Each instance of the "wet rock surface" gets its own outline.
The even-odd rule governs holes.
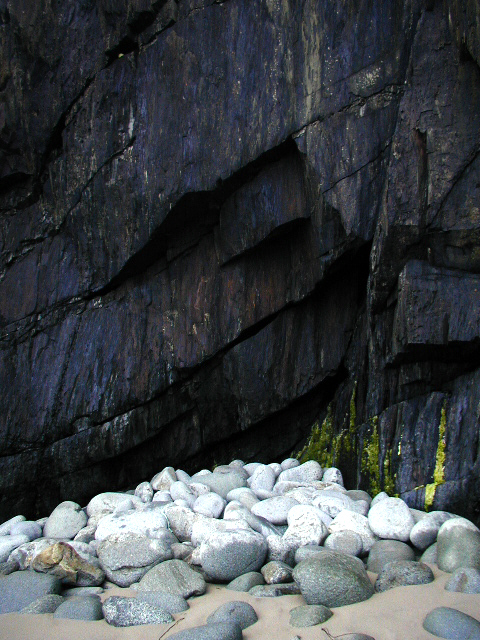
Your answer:
[[[342,469],[346,485],[371,491],[385,487],[418,508],[430,505],[477,519],[480,488],[476,448],[480,358],[478,224],[480,97],[478,6],[474,3],[366,3],[353,13],[346,3],[278,3],[202,2],[191,12],[189,2],[123,3],[113,12],[107,3],[64,2],[55,12],[47,2],[29,2],[2,6],[0,150],[0,520],[22,512],[29,518],[48,513],[65,498],[83,504],[104,488],[136,487],[163,466],[183,464],[187,473],[238,456],[267,463],[303,446],[313,427],[328,445],[320,464]],[[230,483],[211,474],[221,499],[242,480]],[[273,474],[267,471],[252,484],[257,492],[269,490]],[[145,485],[134,498],[148,502],[152,491]],[[164,478],[150,484],[154,491],[170,489]],[[280,472],[298,478],[294,467]]]

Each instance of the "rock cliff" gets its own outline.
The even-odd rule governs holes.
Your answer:
[[[397,492],[413,506],[451,509],[478,520],[480,504],[480,12],[476,0],[389,0],[385,2],[296,0],[0,0],[0,515],[46,513],[64,497],[82,502],[106,487],[128,487],[171,464],[190,470],[235,458],[270,461],[302,448],[308,435],[321,460],[341,466],[348,485]]]

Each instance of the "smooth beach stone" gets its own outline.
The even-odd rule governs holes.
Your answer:
[[[278,477],[278,481],[291,481],[308,482],[308,483],[322,479],[323,471],[319,463],[313,460],[310,460],[296,467],[291,467],[283,471]]]
[[[15,523],[11,528],[10,536],[23,535],[27,536],[30,542],[42,537],[43,528],[35,521],[24,521]]]
[[[368,518],[358,513],[348,510],[344,510],[337,515],[332,521],[328,527],[328,533],[334,533],[340,531],[353,531],[359,535],[362,540],[363,548],[362,553],[367,554],[378,538],[373,532],[370,527]]]
[[[227,502],[237,501],[247,508],[251,510],[254,504],[258,503],[259,500],[253,491],[248,487],[243,487],[231,490],[226,497]]]
[[[368,519],[369,525],[373,533],[383,539],[392,539],[407,542],[410,537],[410,533],[415,523],[414,519],[408,507],[404,501],[399,498],[386,498],[378,503],[372,504],[368,513]]]
[[[219,532],[213,531],[209,537],[200,544],[200,556],[203,569],[212,579],[222,582],[229,582],[239,576],[251,571],[256,571],[263,566],[268,550],[267,542],[263,536],[253,531],[231,531]]]
[[[201,514],[210,518],[220,518],[225,508],[227,501],[223,498],[214,492],[210,491],[210,492],[197,497],[192,507],[194,512]]]
[[[371,506],[373,506],[379,502],[389,498],[388,494],[385,492],[383,491],[379,493],[372,499],[371,504]]]
[[[434,581],[434,575],[431,569],[425,564],[419,562],[406,560],[393,561],[383,566],[379,574],[375,583],[375,592],[383,592],[396,587],[424,584],[427,584]]]
[[[294,468],[300,466],[300,463],[298,459],[294,458],[287,458],[280,463],[282,470],[288,470],[286,469]]]
[[[80,596],[66,599],[54,612],[53,617],[57,619],[93,620],[99,620],[103,619],[102,604],[98,596]]]
[[[284,562],[272,561],[264,565],[261,569],[261,573],[263,576],[266,584],[276,584],[290,582],[292,581],[292,573],[293,569]]]
[[[89,544],[93,540],[95,540],[96,525],[87,525],[80,530],[74,537],[74,541],[78,541],[83,542]]]
[[[184,598],[188,598],[192,596],[202,595],[206,590],[206,583],[203,577],[198,572],[194,570],[184,561],[173,559],[161,563],[148,571],[138,584],[137,591],[160,591],[172,594],[180,595]]]
[[[276,478],[278,477],[283,470],[280,464],[275,462],[273,462],[268,464],[268,466],[274,471]]]
[[[222,464],[217,466],[213,468],[212,473],[215,474],[227,474],[233,471],[243,476],[247,480],[250,475],[243,467],[232,467],[226,464]]]
[[[295,552],[294,560],[295,564],[298,564],[304,560],[306,560],[318,556],[318,554],[322,553],[326,550],[324,546],[310,544],[298,548]]]
[[[67,589],[62,592],[62,595],[66,597],[82,596],[91,595],[99,595],[105,591],[100,585],[95,587],[74,587]]]
[[[460,567],[472,567],[480,570],[480,533],[473,523],[463,518],[453,518],[445,522],[440,528],[437,537],[437,562],[438,566],[442,571],[451,572]]]
[[[354,556],[358,556],[362,553],[363,545],[361,537],[353,531],[340,531],[328,535],[328,537],[323,541],[323,546],[327,549],[344,553]]]
[[[446,607],[438,607],[430,612],[425,618],[423,624],[424,629],[435,636],[449,640],[480,640],[480,622],[471,616],[452,608]]]
[[[57,506],[50,515],[43,529],[44,536],[49,538],[64,539],[72,539],[87,523],[88,518],[86,514],[77,503],[69,501],[64,501]]]
[[[144,503],[148,503],[152,501],[154,493],[154,489],[150,483],[146,481],[141,483],[136,487],[134,495],[140,499]]]
[[[366,634],[360,633],[350,633],[346,634],[342,634],[341,639],[342,640],[374,640],[376,639],[371,636]]]
[[[20,535],[6,535],[0,537],[0,562],[6,562],[9,558],[10,554],[16,549],[22,545],[28,543],[30,540],[28,536],[22,534]]]
[[[250,604],[243,601],[230,601],[220,606],[212,613],[207,618],[207,623],[228,622],[236,622],[241,628],[243,630],[254,624],[259,620],[254,608]]]
[[[299,606],[290,610],[290,626],[295,627],[310,627],[325,622],[334,615],[333,613],[329,608],[322,605],[302,605],[304,606]]]
[[[224,521],[235,521],[242,520],[248,524],[251,528],[266,537],[270,535],[281,535],[278,526],[274,525],[264,518],[254,514],[246,507],[234,500],[227,504],[223,516]]]
[[[154,476],[150,482],[151,485],[154,490],[157,491],[169,490],[172,483],[177,481],[177,477],[175,471],[172,467],[166,467]]]
[[[293,548],[296,548],[310,544],[320,544],[324,541],[328,534],[328,530],[323,520],[321,511],[316,506],[305,505],[298,505],[291,508],[288,514],[287,519],[288,527],[283,537],[284,541]]]
[[[96,516],[112,513],[119,505],[127,499],[130,499],[135,506],[140,506],[143,504],[140,498],[136,496],[132,496],[126,493],[112,492],[103,492],[105,493],[98,494],[91,499],[86,508],[86,511],[89,518]]]
[[[101,541],[113,534],[130,532],[144,535],[151,538],[155,538],[162,535],[162,531],[168,528],[168,523],[161,506],[157,503],[145,504],[143,510],[131,509],[125,512],[108,514],[99,521],[95,534],[95,539]]]
[[[226,497],[230,491],[236,488],[245,487],[248,485],[245,476],[240,471],[240,469],[229,468],[229,471],[211,473],[210,475],[202,476],[201,482],[211,489],[214,492],[226,499]]]
[[[152,502],[159,502],[167,504],[168,503],[173,503],[173,500],[170,494],[170,492],[166,491],[157,491],[156,493],[155,491],[153,498],[152,497]]]
[[[367,562],[367,569],[370,571],[378,574],[385,565],[393,561],[404,560],[413,561],[415,558],[415,553],[413,549],[405,543],[397,540],[377,540],[370,550]]]
[[[298,502],[292,498],[285,496],[277,496],[259,502],[252,507],[251,511],[253,514],[264,518],[274,525],[280,525],[287,524],[287,519],[288,513],[292,507],[297,506]]]
[[[226,585],[225,588],[235,591],[243,592],[247,592],[254,587],[265,584],[264,578],[262,574],[258,572],[248,572],[236,578]]]
[[[0,536],[10,535],[12,527],[16,524],[20,522],[26,521],[25,516],[21,515],[17,515],[6,521],[0,525]]]
[[[188,629],[169,636],[169,640],[242,640],[242,629],[236,622],[217,622]]]
[[[327,550],[317,556],[300,562],[293,571],[294,580],[298,584],[302,594],[308,604],[322,604],[328,607],[336,607],[363,601],[373,596],[374,590],[363,564],[359,559],[348,555]]]
[[[414,519],[415,523],[415,524],[426,517],[428,517],[429,513],[421,510],[410,507],[409,508],[411,513]],[[437,511],[433,511],[435,512],[429,512],[432,513],[440,513]]]
[[[266,585],[260,585],[253,587],[249,590],[249,595],[256,597],[279,597],[285,595],[297,595],[301,593],[298,585],[295,582]]]
[[[25,614],[37,614],[52,613],[63,603],[65,599],[62,595],[54,594],[49,594],[41,597],[36,600],[20,610],[20,613]]]
[[[190,508],[172,504],[163,507],[163,514],[166,519],[169,528],[180,542],[190,542],[192,537],[192,532],[194,524],[201,522],[206,522],[210,520],[203,515],[195,513]]]
[[[5,576],[20,570],[20,567],[17,561],[9,561],[7,560],[6,562],[0,563],[0,576]]]
[[[192,508],[198,496],[188,485],[183,482],[177,480],[171,484],[169,491],[173,500],[175,501],[180,500],[185,500],[189,507]]]
[[[268,561],[276,561],[283,562],[289,565],[293,566],[294,562],[294,556],[295,550],[288,543],[284,541],[283,536],[272,534],[266,537],[268,547],[267,558]]]
[[[456,569],[445,584],[444,588],[446,591],[472,594],[476,594],[480,593],[480,570],[469,567],[461,568]]]
[[[55,594],[60,594],[62,587],[60,580],[53,576],[38,573],[31,571],[19,571],[0,578],[0,613],[6,613],[19,611],[44,595]]]
[[[232,520],[226,519],[213,519],[198,515],[201,519],[194,523],[192,528],[191,541],[196,547],[200,546],[203,541],[209,538],[213,532],[222,533],[231,532],[246,531],[251,532],[252,530],[246,521],[242,519],[236,519]]]
[[[195,548],[191,543],[187,542],[180,543],[172,543],[171,548],[173,554],[173,558],[176,559],[184,560],[189,557]]]
[[[172,615],[160,607],[141,601],[136,598],[123,597],[119,596],[111,596],[104,601],[102,609],[106,622],[111,625],[117,627],[127,627],[148,624],[166,624],[174,621]]]
[[[105,580],[105,573],[97,564],[97,560],[91,557],[87,558],[80,556],[74,548],[69,544],[62,542],[57,542],[40,553],[35,557],[31,564],[31,568],[37,572],[46,573],[55,576],[61,580],[63,584],[78,586],[99,586]]]
[[[327,482],[333,482],[344,486],[343,476],[341,472],[338,468],[331,467],[324,469],[322,481]]]
[[[98,555],[103,569],[107,578],[121,587],[127,587],[133,583],[138,581],[154,566],[159,563],[173,558],[171,545],[164,541],[149,538],[143,535],[128,532],[109,535],[98,545]]]
[[[251,477],[257,468],[261,467],[264,465],[262,463],[256,462],[251,462],[253,463],[248,463],[243,466],[243,470]]]
[[[366,491],[362,490],[357,489],[353,490],[347,490],[346,495],[355,501],[359,500],[363,500],[365,501],[370,505],[372,501],[372,498]]]
[[[306,486],[299,486],[291,489],[287,491],[285,495],[289,495],[287,496],[293,498],[300,504],[309,505],[311,506],[313,504],[313,500],[319,495],[318,491],[312,487]]]
[[[191,483],[191,476],[183,470],[179,469],[178,468],[175,472],[178,480],[187,484],[187,485]]]
[[[249,486],[254,493],[261,489],[269,492],[272,491],[274,485],[277,477],[274,470],[270,466],[266,465],[261,466],[256,468],[252,475],[250,477],[248,481]]]
[[[422,519],[418,520],[414,525],[410,533],[410,541],[419,550],[423,551],[436,541],[437,535],[440,528],[446,521],[452,518],[452,515],[444,511],[435,511],[425,515]]]
[[[159,591],[138,591],[136,596],[137,600],[144,602],[162,609],[173,615],[173,614],[180,613],[189,609],[189,605],[185,598],[177,594],[171,594]]]
[[[229,466],[234,467],[234,468],[237,467],[243,468],[245,466],[245,462],[243,460],[239,459],[233,459],[229,464]]]
[[[437,542],[428,547],[424,552],[419,559],[422,562],[430,564],[437,564]]]

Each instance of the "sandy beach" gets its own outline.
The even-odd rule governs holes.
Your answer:
[[[274,598],[255,598],[245,593],[230,591],[219,585],[208,585],[207,594],[189,600],[190,610],[174,616],[176,622],[169,625],[147,625],[125,628],[115,628],[104,621],[88,622],[53,619],[53,614],[32,615],[4,614],[0,616],[0,640],[132,640],[167,640],[179,631],[204,624],[208,615],[225,602],[233,600],[243,600],[250,603],[255,609],[259,619],[257,623],[244,630],[243,637],[247,640],[275,638],[275,640],[290,640],[297,635],[303,640],[328,640],[328,635],[321,629],[326,629],[334,637],[351,632],[360,632],[371,635],[377,640],[427,640],[435,637],[423,630],[422,622],[426,614],[436,607],[445,606],[453,607],[478,619],[480,615],[480,595],[474,595],[448,592],[443,589],[449,575],[432,566],[435,576],[435,581],[427,585],[400,587],[378,594],[361,603],[334,609],[334,616],[325,623],[310,628],[294,628],[289,625],[289,613],[292,608],[305,604],[302,596],[285,596]],[[115,588],[107,591],[102,595],[102,600],[111,595],[135,595],[134,590]],[[373,582],[376,576],[370,572],[370,576]]]

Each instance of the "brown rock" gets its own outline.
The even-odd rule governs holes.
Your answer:
[[[64,584],[79,586],[98,586],[105,580],[105,574],[101,569],[80,556],[71,546],[63,542],[58,542],[46,549],[36,556],[31,566],[35,571],[53,575],[61,579]]]

